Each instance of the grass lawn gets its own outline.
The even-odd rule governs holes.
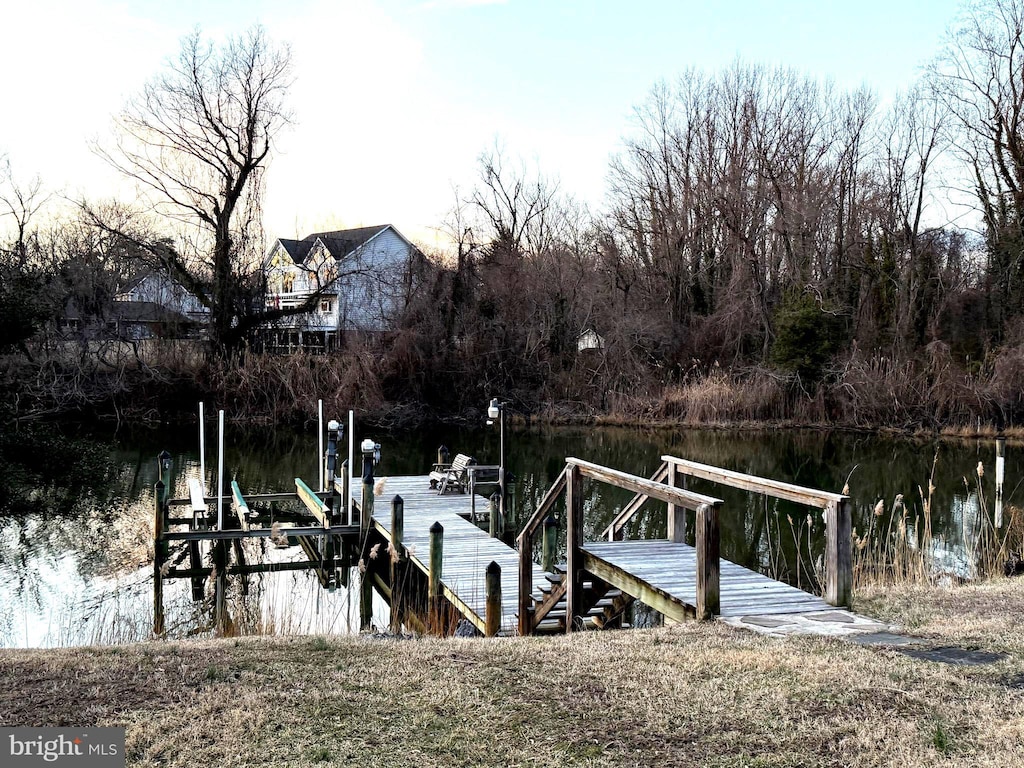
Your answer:
[[[862,613],[897,622],[933,642],[1010,653],[1008,660],[985,666],[961,667],[914,659],[894,651],[823,638],[774,639],[710,623],[643,631],[591,633],[569,637],[484,640],[385,640],[369,638],[247,638],[46,651],[0,651],[0,725],[126,725],[129,766],[309,766],[646,765],[775,766],[919,765],[1024,766],[1024,579],[950,588],[896,588],[861,592],[856,607]]]

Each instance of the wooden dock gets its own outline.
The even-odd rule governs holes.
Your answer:
[[[373,478],[379,446],[364,447],[362,480],[349,489],[347,472],[335,473],[337,433],[332,433],[328,451],[328,491],[316,492],[296,477],[294,492],[246,497],[233,483],[231,513],[213,530],[208,507],[217,502],[193,487],[189,499],[167,500],[162,480],[155,491],[154,633],[163,633],[162,584],[166,578],[192,578],[194,600],[203,599],[205,580],[214,575],[217,616],[226,618],[224,604],[228,576],[297,568],[313,570],[325,589],[348,583],[349,568],[359,566],[361,629],[370,629],[374,588],[391,607],[391,628],[450,634],[462,618],[486,636],[617,628],[628,622],[633,602],[640,601],[675,621],[813,614],[849,605],[852,579],[850,500],[846,496],[760,478],[669,456],[650,479],[572,458],[519,531],[514,548],[500,539],[505,527],[497,502],[477,495],[473,469],[447,493],[436,468],[430,475]],[[719,557],[719,499],[685,489],[690,476],[823,510],[826,523],[825,596],[815,596]],[[619,511],[599,541],[584,541],[583,482],[608,484],[635,492],[634,498]],[[661,503],[667,517],[667,540],[623,541],[626,522],[649,502]],[[307,559],[294,563],[246,563],[240,542],[266,536],[280,546],[301,545]],[[251,511],[249,502],[271,503],[291,501],[292,511]],[[556,563],[554,552],[565,551],[565,563]],[[474,524],[489,516],[489,531]],[[184,508],[187,516],[171,516],[171,510]],[[689,530],[696,546],[686,543]]]
[[[431,526],[438,522],[443,528],[443,556],[440,579],[444,596],[459,613],[482,632],[486,631],[487,566],[496,563],[501,575],[499,635],[621,626],[624,615],[637,599],[673,620],[747,617],[787,614],[819,613],[849,603],[849,509],[847,497],[745,475],[665,456],[665,463],[651,480],[575,459],[567,459],[567,465],[517,538],[518,552],[467,520],[471,514],[472,498],[462,494],[437,494],[426,476],[388,478],[384,496],[397,492],[402,504],[402,540],[410,561],[422,576],[430,573]],[[718,511],[723,502],[679,487],[687,474],[824,509],[830,525],[826,600],[719,557]],[[623,508],[606,533],[608,541],[583,542],[581,482],[586,478],[633,490],[637,497]],[[565,520],[547,523],[565,534],[567,563],[535,568],[534,538],[561,496],[566,500]],[[664,501],[669,519],[669,540],[621,541],[624,524],[651,499]],[[394,520],[374,512],[371,528],[392,547]],[[688,510],[693,512],[696,547],[683,542]],[[383,577],[378,580],[387,593],[391,588]]]

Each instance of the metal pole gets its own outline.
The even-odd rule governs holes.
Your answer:
[[[996,439],[995,479],[996,485],[995,510],[995,525],[997,529],[1002,527],[1003,523],[1003,494],[1005,475],[1005,437],[1000,435]]]
[[[506,519],[505,516],[506,491],[505,443],[505,405],[503,402],[500,407],[500,454],[499,477],[499,487],[500,491],[499,508],[502,520]]]
[[[218,465],[217,509],[218,517],[218,530],[223,530],[223,498],[224,452],[224,410],[219,410],[218,415],[219,442]]]
[[[318,456],[317,461],[319,468],[319,489],[322,493],[325,489],[324,464],[324,446],[323,442],[324,428],[324,422],[323,399],[318,399]]]
[[[199,440],[200,462],[200,480],[205,493],[206,484],[205,469],[205,419],[204,404],[201,400],[199,403]]]
[[[350,490],[354,487],[353,483],[354,479],[354,411],[349,409],[349,439],[348,462],[348,482],[347,486]],[[352,525],[352,507],[350,499],[346,498],[344,502],[346,507],[346,523]]]

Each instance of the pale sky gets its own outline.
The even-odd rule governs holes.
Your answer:
[[[559,182],[560,189],[598,208],[603,203],[608,162],[631,127],[631,115],[658,80],[671,80],[689,67],[716,70],[736,60],[792,67],[851,88],[866,84],[884,98],[911,84],[935,52],[960,0],[839,0],[712,1],[399,0],[0,0],[0,156],[8,156],[16,178],[40,176],[48,189],[97,199],[125,193],[113,172],[88,149],[91,140],[109,141],[112,114],[178,50],[179,40],[197,26],[214,41],[262,22],[272,39],[292,46],[295,81],[289,100],[296,122],[282,134],[267,177],[266,226],[268,238],[301,236],[318,229],[390,223],[426,246],[454,201],[453,187],[469,188],[474,183],[476,158],[496,143]]]

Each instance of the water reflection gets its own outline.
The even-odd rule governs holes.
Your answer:
[[[511,429],[507,449],[515,499],[510,509],[511,527],[516,529],[542,498],[569,455],[650,477],[667,454],[837,493],[847,486],[855,503],[854,524],[858,537],[903,534],[908,551],[926,545],[940,568],[962,577],[970,577],[978,556],[975,545],[992,526],[996,499],[1005,511],[1020,507],[1020,472],[1009,449],[1002,492],[997,494],[994,440],[952,443],[821,432],[652,431],[615,428],[520,429]],[[84,497],[64,515],[52,510],[9,518],[0,524],[0,645],[53,645],[136,640],[148,637],[151,625],[152,488],[157,479],[156,455],[165,448],[173,455],[173,496],[187,496],[186,478],[199,476],[199,460],[194,430],[95,438],[114,470],[104,492]],[[824,548],[824,525],[821,512],[695,480],[690,488],[725,500],[721,516],[723,556],[809,589],[819,582]],[[349,590],[326,593],[310,573],[290,572],[252,576],[247,596],[233,583],[233,615],[241,631],[345,633],[358,626],[358,598]],[[249,432],[229,423],[225,470],[249,494],[292,489],[294,477],[317,478],[316,436],[282,430]],[[357,438],[374,437],[384,445],[379,475],[421,474],[435,458],[439,443],[489,464],[498,461],[497,431],[442,428],[398,435],[358,429]],[[210,631],[210,605],[191,602],[188,579],[167,583],[165,599],[168,626],[176,636]],[[586,538],[596,539],[632,494],[590,481],[585,484]],[[666,536],[665,506],[653,503],[627,525],[627,535],[635,539]],[[215,485],[215,443],[207,440],[207,488]],[[302,557],[294,550],[253,552],[253,558]],[[384,625],[384,609],[378,605],[378,625]]]

